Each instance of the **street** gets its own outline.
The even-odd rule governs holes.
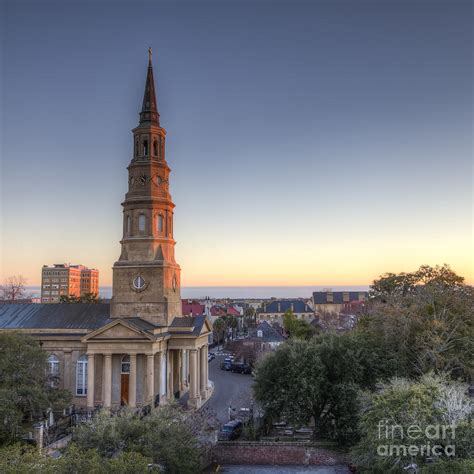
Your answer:
[[[349,473],[347,466],[307,466],[309,467],[301,466],[265,466],[257,465],[253,466],[249,465],[227,465],[220,468],[219,473],[240,474],[304,474],[308,473],[325,474],[342,474]]]
[[[239,409],[244,407],[249,409],[252,396],[252,385],[254,380],[252,376],[234,373],[220,369],[220,365],[224,360],[225,356],[216,356],[216,358],[209,363],[209,378],[214,384],[214,392],[207,404],[209,408],[216,413],[218,420],[222,423],[229,421],[229,405],[236,409],[235,413],[238,413]]]

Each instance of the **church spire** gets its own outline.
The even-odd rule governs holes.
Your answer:
[[[144,95],[143,100],[142,109],[140,113],[140,124],[145,123],[151,123],[155,124],[159,126],[159,115],[157,107],[154,82],[152,62],[152,52],[151,47],[148,50],[148,69],[146,82]]]

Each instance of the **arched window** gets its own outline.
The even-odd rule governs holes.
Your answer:
[[[52,375],[58,375],[59,373],[59,360],[56,356],[52,354],[47,358],[49,374]]]
[[[87,395],[87,382],[88,362],[88,358],[86,354],[85,354],[78,358],[76,372],[76,395],[83,396]]]
[[[153,154],[154,156],[158,156],[158,145],[156,139],[155,139],[153,143]]]
[[[129,374],[130,372],[130,356],[128,355],[124,355],[121,360],[121,373],[124,374]]]
[[[138,223],[138,228],[140,232],[145,232],[146,218],[144,214],[140,214],[139,216]]]
[[[148,154],[148,140],[144,140],[143,143],[143,156],[147,156]]]
[[[159,232],[163,232],[163,216],[160,214],[159,213],[157,220],[157,231]]]
[[[138,157],[139,153],[139,142],[138,137],[135,142],[135,156]]]
[[[127,216],[126,221],[126,233],[129,237],[131,234],[131,217],[129,216]]]

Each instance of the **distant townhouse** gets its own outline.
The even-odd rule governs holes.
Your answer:
[[[362,305],[368,300],[368,292],[364,291],[335,291],[327,290],[325,291],[321,291],[313,292],[312,299],[312,304],[316,315],[323,313],[330,313],[337,314],[353,310]]]
[[[88,294],[94,294],[98,295],[99,289],[99,271],[95,269],[90,269],[82,265],[58,264],[52,266],[44,265],[42,269],[41,298],[41,303],[55,303],[59,302],[61,296],[74,296],[79,297]]]
[[[262,321],[277,322],[278,324],[282,324],[284,314],[290,309],[296,317],[303,320],[310,321],[314,318],[314,310],[303,300],[297,299],[281,300],[273,300],[263,304],[263,308],[260,308],[257,314],[257,320]]]
[[[249,346],[249,345],[255,347],[256,350],[265,352],[277,348],[281,344],[287,340],[278,330],[273,327],[266,321],[262,321],[256,328],[251,330],[248,338],[243,340],[243,344]]]

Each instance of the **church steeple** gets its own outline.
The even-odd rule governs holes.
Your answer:
[[[159,126],[159,116],[156,99],[154,80],[152,62],[152,52],[151,47],[148,50],[149,59],[148,62],[148,69],[142,107],[140,114],[140,124],[151,123],[155,124]]]
[[[153,324],[167,326],[175,316],[181,316],[180,281],[180,268],[175,259],[175,244],[173,233],[174,204],[169,191],[170,171],[165,155],[166,130],[159,125],[159,115],[157,110],[151,58],[150,50],[145,92],[139,125],[133,129],[133,156],[127,169],[129,174],[128,189],[123,204],[123,236],[121,242],[122,249],[121,254],[113,269],[113,296],[111,310],[111,318],[121,318],[140,317]]]

